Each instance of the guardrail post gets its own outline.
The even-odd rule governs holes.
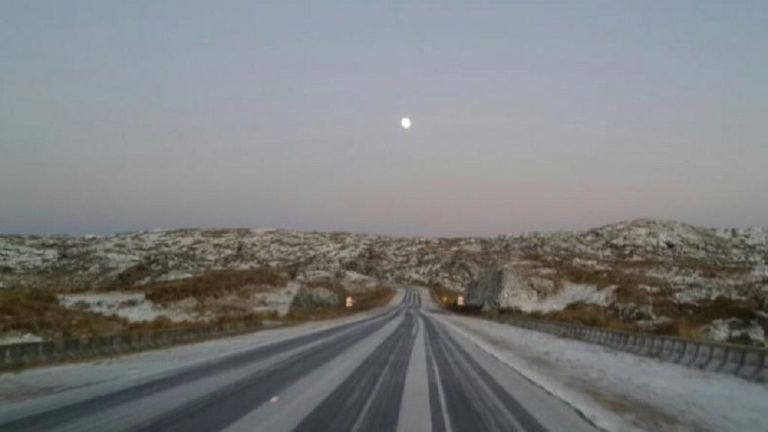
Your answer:
[[[699,350],[700,350],[701,344],[697,342],[690,342],[689,344],[688,342],[688,347],[692,347],[692,351],[689,357],[691,357],[689,359],[684,362],[684,364],[689,365],[693,365],[693,364],[696,360],[697,359]],[[686,352],[688,351],[687,349]]]
[[[610,330],[573,324],[532,320],[511,319],[506,322],[516,326],[565,337],[569,337],[591,343],[626,351],[692,367],[725,373],[729,372],[742,377],[759,381],[768,381],[768,350],[760,348],[743,347],[688,340],[674,337]]]
[[[636,335],[632,334],[628,334],[623,347],[624,351],[631,352],[637,341],[636,339]]]
[[[754,349],[744,350],[744,356],[743,363],[735,373],[739,376],[748,379],[755,375],[756,372],[759,371],[761,359],[759,351]]]
[[[768,382],[768,356],[765,350],[762,353],[761,359],[759,360],[757,369],[751,378],[759,382]]]
[[[737,366],[733,371],[732,373],[738,375],[739,373],[745,365],[745,364],[747,357],[748,350],[746,349],[742,349],[739,355],[739,359],[737,362]]]
[[[678,353],[677,357],[672,361],[675,363],[679,363],[686,353],[688,344],[688,341],[677,341],[676,346]]]
[[[728,352],[728,348],[720,346],[714,346],[713,349],[712,361],[716,361],[715,365],[711,369],[715,371],[719,371],[725,364],[727,360]],[[707,367],[709,370],[711,363]]]
[[[724,360],[720,366],[717,371],[722,372],[735,373],[740,364],[743,360],[742,356],[744,351],[735,347],[728,346],[724,356]]]
[[[634,352],[641,355],[645,355],[645,351],[647,346],[647,339],[648,339],[645,335],[641,335],[637,337],[639,340],[636,348]]]
[[[628,334],[622,334],[621,336],[620,345],[622,349],[626,351],[627,348],[629,344],[630,339],[632,335]]]

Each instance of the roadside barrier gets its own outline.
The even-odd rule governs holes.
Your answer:
[[[230,336],[255,331],[262,326],[256,322],[237,322],[217,325],[205,328],[164,330],[160,331],[136,332],[129,332],[121,334],[62,340],[13,344],[9,345],[0,345],[0,370],[11,369],[28,366],[49,364],[70,361],[77,361],[119,354],[124,354],[191,342],[195,342],[218,337]]]
[[[720,343],[690,340],[675,337],[595,328],[581,325],[530,319],[508,318],[503,322],[522,328],[544,332],[563,337],[575,339],[643,356],[656,358],[663,361],[714,372],[732,374],[750,380],[761,382],[768,382],[768,350],[763,348]]]

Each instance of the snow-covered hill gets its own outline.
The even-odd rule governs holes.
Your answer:
[[[492,310],[523,313],[567,321],[728,341],[763,344],[768,326],[768,243],[765,229],[707,229],[680,223],[642,219],[579,232],[527,236],[516,239],[513,255],[503,264],[492,267],[469,287],[468,298],[470,304]]]
[[[743,229],[708,229],[680,223],[642,219],[578,232],[565,232],[489,238],[404,238],[350,234],[241,229],[148,231],[107,236],[60,237],[54,236],[0,236],[0,287],[30,287],[54,289],[59,292],[76,292],[107,288],[127,289],[158,282],[182,279],[216,270],[238,270],[272,268],[286,275],[288,280],[305,281],[330,276],[352,287],[356,278],[435,286],[466,292],[471,303],[488,309],[515,310],[569,320],[590,318],[592,324],[630,325],[640,330],[673,332],[691,331],[703,337],[758,342],[768,328],[768,230],[763,228]]]
[[[19,286],[54,287],[61,290],[78,290],[103,287],[109,285],[142,285],[154,282],[180,279],[213,270],[242,270],[268,267],[293,274],[316,271],[334,272],[345,271],[363,274],[385,280],[425,284],[439,284],[458,291],[467,285],[489,261],[505,255],[505,247],[510,241],[483,239],[428,239],[383,237],[338,233],[308,233],[278,230],[229,229],[223,230],[186,230],[129,233],[103,237],[0,236],[0,282],[4,287]]]

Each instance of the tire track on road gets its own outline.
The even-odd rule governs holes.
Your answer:
[[[238,353],[199,365],[194,365],[168,376],[146,382],[111,393],[31,415],[0,424],[0,430],[25,432],[33,430],[50,430],[72,421],[153,395],[171,388],[249,365],[306,345],[321,339],[327,339],[329,343],[337,338],[341,338],[348,332],[357,335],[366,334],[380,328],[404,311],[407,301],[405,297],[396,308],[384,314],[363,320],[344,324]]]
[[[412,311],[408,311],[399,327],[372,353],[356,368],[348,378],[301,422],[296,430],[305,432],[322,430],[335,431],[362,430],[367,431],[392,430],[396,427],[408,364],[415,340],[414,333],[416,319]],[[410,295],[409,302],[416,304],[414,297]]]
[[[441,377],[442,386],[452,430],[457,432],[482,430],[487,431],[522,431],[542,432],[547,431],[522,405],[505,390],[443,329],[430,318],[426,316],[425,321],[430,349],[434,356],[438,372]],[[433,423],[436,417],[433,413]]]
[[[392,320],[400,316],[414,300],[411,296],[406,296],[397,313],[388,318],[367,324],[364,328],[358,329],[343,337],[336,338],[326,343],[304,351],[278,364],[256,373],[247,378],[214,391],[205,397],[184,405],[168,414],[152,421],[138,429],[144,431],[205,431],[220,430],[235,422],[268,401],[282,389],[290,385],[320,366],[328,362],[383,327]],[[402,327],[402,323],[390,338],[398,333]]]

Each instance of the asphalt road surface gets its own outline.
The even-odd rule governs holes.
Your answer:
[[[199,364],[184,366],[156,378],[54,406],[31,406],[29,410],[0,414],[0,431],[112,431],[125,430],[148,431],[368,431],[595,431],[594,427],[573,409],[473,344],[441,321],[439,312],[419,289],[407,289],[399,305],[383,313],[361,320],[289,337]]]

